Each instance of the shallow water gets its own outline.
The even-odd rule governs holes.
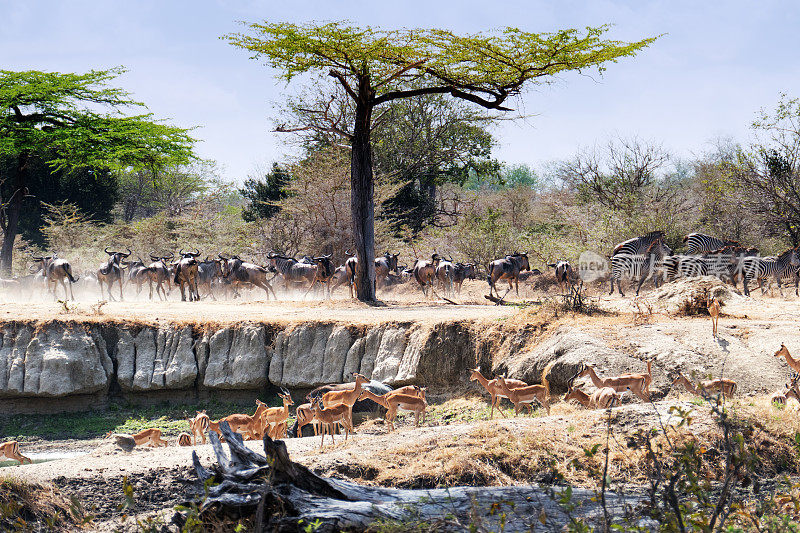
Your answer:
[[[64,459],[70,459],[88,454],[87,451],[50,451],[46,452],[37,452],[25,453],[25,456],[30,458],[34,464]],[[0,468],[10,466],[14,466],[20,464],[16,461],[12,460],[0,461]]]

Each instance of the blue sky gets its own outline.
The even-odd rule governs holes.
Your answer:
[[[512,25],[531,32],[614,23],[610,37],[628,41],[666,33],[644,53],[610,66],[602,78],[567,74],[554,85],[535,88],[524,97],[525,120],[503,124],[496,132],[499,144],[494,156],[511,163],[526,163],[536,167],[574,154],[578,149],[604,143],[611,135],[636,136],[661,143],[682,158],[708,151],[715,139],[726,136],[746,143],[749,139],[749,126],[759,108],[774,106],[781,92],[800,97],[800,62],[797,50],[800,3],[787,1],[735,2],[661,1],[404,1],[232,1],[78,1],[0,0],[0,69],[77,71],[123,65],[130,71],[117,81],[157,115],[183,127],[198,126],[199,154],[220,162],[223,177],[239,182],[255,169],[292,153],[284,135],[270,132],[274,106],[288,90],[269,70],[218,37],[242,29],[236,22],[262,20],[295,22],[349,20],[356,24],[387,27],[442,27],[461,32],[478,32]]]

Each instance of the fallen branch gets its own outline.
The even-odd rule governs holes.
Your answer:
[[[202,466],[196,453],[192,457],[195,471],[201,483],[208,489],[200,508],[201,518],[210,520],[220,514],[235,517],[254,516],[254,531],[304,531],[303,524],[319,524],[315,531],[363,530],[379,520],[416,521],[456,525],[459,530],[468,530],[470,525],[481,525],[478,529],[497,530],[503,527],[500,522],[510,516],[505,531],[528,531],[544,517],[551,528],[561,529],[570,519],[558,501],[561,497],[560,490],[533,486],[493,487],[458,487],[428,490],[402,490],[363,486],[346,481],[321,478],[304,466],[291,461],[284,442],[264,438],[264,456],[247,448],[238,433],[233,433],[225,421],[219,426],[229,448],[227,455],[215,431],[208,434],[218,463],[210,470]],[[594,491],[573,488],[572,500],[585,518],[599,523],[604,511],[593,501]],[[612,515],[623,516],[626,506],[635,506],[642,499],[627,495],[608,499],[616,502],[609,507]],[[172,521],[182,528],[187,518],[178,512]]]

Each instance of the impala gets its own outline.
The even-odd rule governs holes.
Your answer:
[[[792,357],[786,346],[782,342],[780,349],[774,353],[774,357],[784,357],[792,370],[796,372],[800,373],[800,362]]]
[[[168,442],[161,438],[162,430],[158,428],[148,428],[137,433],[132,436],[136,446],[141,446],[148,444],[154,447],[164,446],[164,447],[168,446]],[[106,433],[106,438],[111,438],[114,434],[113,430]]]
[[[186,432],[183,432],[179,434],[177,442],[179,446],[187,447],[192,445],[192,435]]]
[[[28,463],[32,463],[31,459],[27,457],[22,455],[19,450],[19,445],[17,441],[8,441],[0,445],[0,457],[4,457],[11,460],[15,460],[22,464],[24,464],[26,460]]]
[[[203,445],[206,443],[206,435],[210,427],[210,420],[205,410],[197,411],[195,417],[190,419],[190,429],[192,433],[193,444],[196,444],[198,433],[201,437]],[[218,431],[218,424],[215,430]]]
[[[649,401],[648,384],[649,374],[631,374],[601,379],[597,374],[593,365],[586,364],[584,368],[576,377],[580,377],[589,376],[595,387],[599,388],[610,387],[619,393],[629,389],[636,395],[645,401]]]
[[[590,395],[579,388],[574,388],[570,385],[567,393],[564,398],[564,401],[575,400],[585,406],[583,407],[605,409],[613,407],[615,403],[619,403],[619,396],[613,388],[609,387],[605,387],[600,389],[596,389],[594,393]]]
[[[500,398],[508,398],[503,392],[499,390],[497,383],[498,379],[487,380],[480,372],[480,368],[477,367],[471,371],[470,381],[478,381],[489,393],[491,397],[491,404],[490,419],[493,418],[493,411],[495,407],[497,407],[502,416],[507,417],[498,404]],[[513,390],[517,388],[527,386],[527,383],[520,380],[512,379],[505,379],[506,386]]]
[[[715,339],[717,337],[718,325],[718,321],[720,313],[720,304],[716,297],[712,297],[707,300],[707,308],[712,321],[712,334]]]
[[[693,385],[681,372],[678,372],[678,377],[674,380],[672,384],[681,384],[690,392],[696,395],[702,395],[703,392],[708,392],[713,391],[720,392],[726,397],[731,398],[735,393],[737,385],[735,381],[725,378],[706,380],[700,381],[697,386]]]
[[[415,416],[415,427],[419,427],[419,422],[420,414],[422,414],[424,423],[425,413],[428,405],[425,396],[425,389],[420,389],[420,395],[398,393],[397,391],[393,391],[380,396],[376,395],[370,391],[365,389],[362,393],[361,397],[369,398],[387,409],[386,418],[389,432],[394,431],[394,421],[399,411],[413,412]]]
[[[257,409],[253,415],[239,414],[232,414],[225,417],[216,422],[217,428],[220,422],[227,421],[230,426],[232,432],[236,432],[243,433],[243,437],[247,436],[251,440],[259,439],[258,432],[261,416],[267,409],[267,405],[256,398]]]
[[[263,413],[261,419],[263,423],[261,434],[269,434],[270,438],[275,439],[281,438],[280,430],[283,428],[283,438],[286,434],[285,428],[289,414],[289,406],[294,405],[293,401],[290,394],[286,389],[282,388],[282,393],[277,394],[283,400],[283,407],[268,408]]]
[[[363,389],[363,385],[371,380],[360,374],[354,372],[355,380],[354,388],[327,392],[321,396],[322,406],[326,408],[338,404],[343,404],[347,406],[347,415],[352,429],[352,408],[360,396]]]
[[[532,404],[535,400],[545,407],[548,414],[550,413],[550,391],[547,376],[555,362],[554,360],[545,367],[542,374],[542,385],[529,385],[511,390],[503,377],[498,377],[497,383],[500,390],[515,405],[515,417],[525,404]]]
[[[346,441],[353,428],[351,421],[351,415],[350,408],[347,404],[341,403],[335,404],[329,407],[324,407],[319,399],[314,399],[311,404],[312,414],[320,423],[322,427],[321,433],[322,437],[320,448],[323,446],[326,433],[330,434],[332,442],[335,445],[335,440],[333,432],[333,425],[337,423],[342,424],[346,430],[345,439]]]

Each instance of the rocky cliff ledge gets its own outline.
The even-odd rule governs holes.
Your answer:
[[[107,324],[53,321],[46,323],[7,322],[0,325],[0,398],[9,399],[0,412],[34,410],[47,404],[46,410],[58,410],[59,403],[52,401],[81,397],[90,403],[101,402],[110,396],[135,397],[181,391],[204,395],[234,391],[260,391],[272,385],[296,389],[307,389],[323,384],[347,381],[353,371],[392,385],[417,383],[435,387],[444,387],[466,380],[464,369],[475,364],[477,347],[470,332],[477,325],[471,322],[422,324],[418,323],[391,323],[367,326],[315,323],[280,324],[246,323],[223,327],[164,324],[157,326],[119,323]]]

